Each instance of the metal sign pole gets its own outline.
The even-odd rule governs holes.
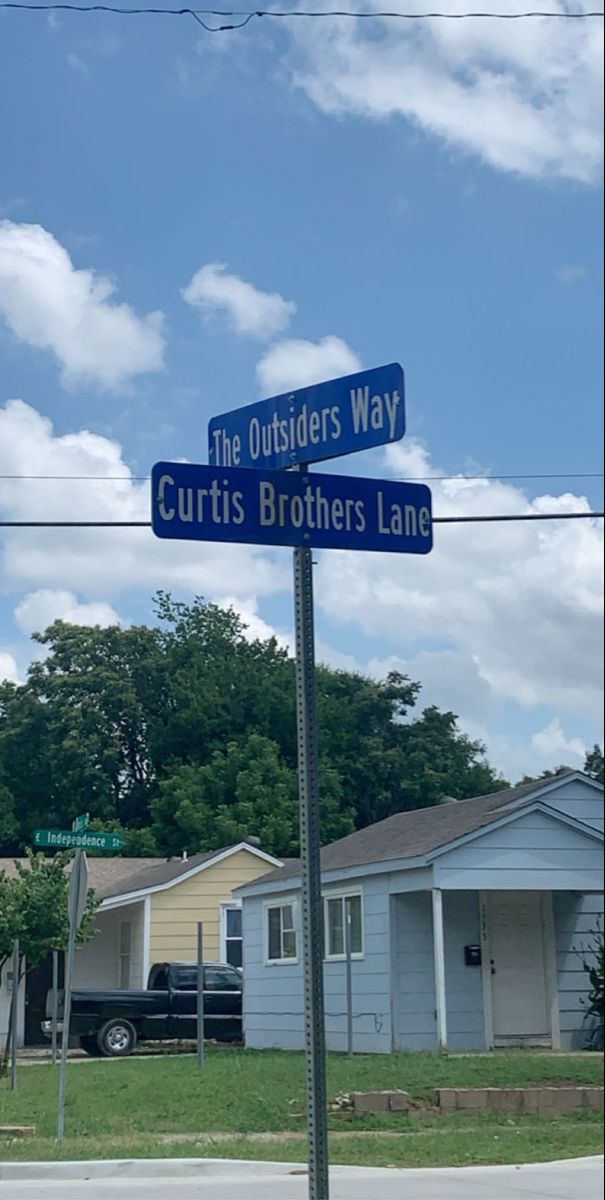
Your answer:
[[[19,981],[20,957],[19,940],[15,939],[13,943],[12,966],[11,1026],[11,1079],[10,1086],[12,1091],[17,1090],[17,1058],[18,1036],[19,994]]]
[[[304,975],[305,1039],[307,1090],[309,1200],[329,1200],[327,1109],[323,978],[318,739],[316,712],[312,552],[309,547],[297,547],[293,551],[296,654],[296,677],[302,895],[302,928]]]
[[[204,982],[203,959],[203,922],[198,922],[197,927],[197,1057],[198,1065],[202,1070],[205,1064],[204,1045]]]
[[[345,970],[346,976],[346,1002],[347,1024],[347,1052],[349,1056],[353,1056],[353,1023],[352,1000],[352,971],[351,948],[351,921],[350,904],[348,900],[345,900],[345,944],[346,966]]]
[[[69,935],[65,967],[63,1024],[62,1032],[59,1086],[57,1141],[62,1142],[64,1138],[65,1126],[65,1105],[67,1061],[69,1042],[69,1032],[71,1008],[71,998],[77,928],[79,923],[78,915],[75,904],[70,906],[70,918]],[[83,868],[83,854],[82,850],[76,850],[71,885],[74,895],[78,895],[80,878]]]
[[[57,1059],[57,1035],[58,1013],[58,989],[59,967],[59,954],[58,950],[53,950],[52,955],[52,980],[51,1003],[51,1063],[55,1066]]]

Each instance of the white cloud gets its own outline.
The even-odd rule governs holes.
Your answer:
[[[260,390],[264,393],[278,394],[292,388],[306,387],[333,378],[353,373],[362,368],[357,356],[341,338],[329,334],[317,343],[299,339],[290,339],[278,342],[271,346],[259,361],[256,368],[256,376]]]
[[[67,55],[67,62],[71,69],[82,75],[86,76],[90,73],[90,69],[88,65],[80,56],[73,52],[69,52]]]
[[[584,181],[597,179],[602,158],[602,118],[597,97],[602,96],[602,27],[599,21],[540,20],[510,21],[485,20],[401,22],[377,18],[370,23],[325,19],[320,22],[293,22],[289,30],[292,41],[289,63],[293,85],[303,89],[322,111],[336,115],[352,113],[375,120],[400,117],[463,152],[476,155],[494,167],[534,177],[561,176]],[[445,1],[444,11],[460,12],[463,0]],[[511,12],[519,9],[514,0],[505,0],[498,8]],[[409,0],[408,11],[424,8],[419,0]],[[368,9],[382,9],[381,0],[369,0]],[[561,1],[549,7],[565,9]]]
[[[406,659],[394,654],[385,658],[372,658],[367,665],[367,669],[373,676],[384,678],[391,669],[408,675],[410,679],[423,683],[418,703],[421,708],[432,705],[464,716],[464,728],[469,721],[482,722],[487,721],[497,714],[497,701],[489,683],[481,674],[478,663],[468,651],[456,649],[440,649],[436,650],[422,650]]]
[[[13,655],[7,652],[0,651],[0,683],[7,681],[19,683],[17,663]]]
[[[293,646],[293,639],[291,634],[280,633],[259,615],[257,597],[220,596],[216,598],[216,603],[223,608],[235,611],[241,619],[245,626],[245,636],[248,641],[275,639],[281,649],[291,650]]]
[[[194,275],[181,294],[187,303],[200,309],[203,317],[210,318],[220,314],[226,319],[228,326],[238,333],[261,339],[270,338],[286,328],[297,306],[291,301],[285,300],[280,294],[263,292],[239,277],[228,272],[225,264],[216,262],[204,265]]]
[[[164,344],[162,313],[156,312],[140,317],[129,305],[112,300],[116,288],[107,278],[87,269],[77,269],[63,246],[41,225],[19,224],[7,220],[0,222],[0,314],[18,339],[34,348],[50,350],[61,365],[61,380],[68,387],[87,380],[109,389],[119,389],[138,375],[162,369]]]
[[[601,702],[603,529],[601,521],[435,526],[433,552],[425,557],[335,553],[321,554],[317,575],[316,600],[330,618],[357,628],[391,646],[394,654],[430,677],[439,702],[476,716],[490,697],[497,702],[512,701],[529,711],[544,706],[562,714],[580,715],[592,722]],[[530,502],[519,489],[494,479],[435,482],[432,486],[435,515],[466,515],[590,510],[586,499],[569,493],[557,497],[541,496]],[[443,474],[418,442],[408,439],[386,451],[387,471],[398,479]],[[435,662],[420,653],[437,640],[439,651],[453,652],[458,658],[446,660],[442,652]],[[464,702],[464,691],[470,689],[468,703]],[[455,687],[451,678],[453,671],[458,677]]]
[[[567,284],[573,284],[586,275],[586,267],[582,264],[563,264],[556,269],[556,278],[561,282]]]
[[[556,765],[567,764],[568,758],[578,758],[583,763],[587,748],[581,737],[567,737],[562,726],[559,718],[555,718],[542,730],[534,734],[532,738],[532,747],[550,764]]]
[[[15,609],[15,620],[20,629],[27,634],[44,631],[53,621],[60,619],[69,624],[107,627],[121,623],[119,615],[107,602],[102,601],[81,603],[73,592],[62,590],[40,589],[24,596]]]
[[[73,592],[81,603],[109,602],[135,588],[150,596],[159,588],[174,590],[189,597],[198,594],[213,598],[226,592],[235,596],[261,596],[289,586],[287,552],[266,553],[249,546],[173,542],[156,539],[148,528],[45,529],[3,529],[0,568],[1,589],[14,592],[47,589],[53,592]],[[49,520],[148,521],[150,516],[150,484],[133,480],[118,443],[85,430],[56,437],[50,422],[23,401],[13,400],[0,410],[0,475],[96,476],[91,481],[0,479],[0,509],[7,520],[45,519]]]

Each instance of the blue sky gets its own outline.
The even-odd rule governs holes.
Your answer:
[[[0,481],[0,508],[7,518],[89,515],[122,520],[147,513],[147,486],[133,481],[161,457],[206,461],[208,417],[283,388],[398,359],[406,369],[408,434],[398,447],[336,462],[326,469],[393,476],[490,474],[493,483],[434,483],[434,511],[446,514],[602,507],[602,479],[495,480],[501,475],[602,471],[600,118],[597,110],[599,22],[456,23],[415,26],[256,22],[237,33],[207,35],[190,19],[37,14],[0,11],[0,111],[5,113],[0,193],[0,474],[123,474],[124,482]],[[579,522],[440,529],[429,563],[376,555],[322,555],[317,569],[317,624],[322,657],[379,674],[395,664],[422,681],[424,701],[455,708],[466,730],[487,741],[491,759],[512,777],[565,761],[579,765],[583,748],[602,736],[599,670],[601,526]],[[3,535],[0,564],[0,668],[22,679],[32,651],[29,632],[55,618],[125,622],[149,618],[149,597],[159,587],[236,603],[254,630],[275,629],[287,642],[292,624],[288,554],[243,548],[157,546],[149,533],[11,532]]]

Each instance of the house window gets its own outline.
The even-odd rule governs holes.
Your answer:
[[[125,921],[120,923],[119,958],[119,988],[126,989],[130,988],[131,960],[132,926],[130,921]]]
[[[241,968],[243,964],[242,911],[240,905],[223,905],[223,957],[225,962],[236,968]]]
[[[297,957],[297,936],[294,923],[294,904],[283,904],[267,907],[267,960],[271,962],[294,961]]]
[[[363,933],[362,900],[361,894],[356,894],[332,896],[325,898],[324,905],[325,924],[324,933],[325,957],[331,959],[344,957],[346,952],[345,922],[350,919],[350,935],[351,955],[363,955]]]

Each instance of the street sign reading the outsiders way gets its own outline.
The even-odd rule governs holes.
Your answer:
[[[425,485],[363,478],[317,474],[160,462],[152,468],[152,529],[158,537],[176,539],[424,554],[432,549],[431,492]]]
[[[317,462],[364,450],[401,439],[405,431],[403,370],[399,364],[390,364],[260,401],[213,418],[208,427],[210,463],[215,466],[281,469],[305,463]]]

